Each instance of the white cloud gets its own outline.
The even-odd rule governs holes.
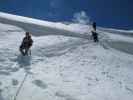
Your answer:
[[[89,24],[90,23],[90,19],[87,15],[85,11],[80,11],[82,12],[74,13],[72,21],[74,21],[76,23],[85,24]]]

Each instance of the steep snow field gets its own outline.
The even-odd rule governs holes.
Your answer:
[[[36,27],[30,27],[33,36],[34,44],[32,48],[32,56],[24,57],[19,53],[18,49],[23,37],[25,32],[22,28],[10,25],[4,24],[0,24],[0,100],[133,100],[133,57],[132,52],[130,53],[122,52],[126,49],[118,47],[127,47],[121,42],[133,44],[133,38],[128,36],[128,37],[118,34],[110,33],[110,31],[104,30],[97,30],[100,35],[100,43],[94,43],[90,38],[86,37],[83,33],[86,34],[89,28],[86,26],[72,24],[65,27],[72,27],[73,31],[70,29],[58,30],[61,34],[54,34],[54,28],[50,30],[46,30],[51,32],[51,35],[44,34],[42,29],[40,34],[32,31]],[[74,28],[75,27],[82,32],[82,34],[78,33]],[[117,48],[113,45],[117,42]],[[64,35],[68,33],[70,35]]]

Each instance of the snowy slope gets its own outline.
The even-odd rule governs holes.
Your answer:
[[[0,72],[0,100],[133,100],[133,72],[132,74],[133,66],[133,54],[122,52],[118,50],[122,48],[113,49],[109,43],[114,42],[113,44],[117,43],[121,41],[125,43],[133,43],[133,38],[117,34],[113,34],[107,31],[99,30],[98,31],[100,35],[100,42],[98,45],[91,40],[87,40],[84,34],[86,34],[89,28],[86,26],[77,25],[73,24],[63,27],[61,23],[57,25],[57,23],[52,23],[52,28],[46,25],[52,22],[45,23],[45,22],[41,25],[37,22],[35,23],[29,22],[29,17],[24,19],[28,21],[24,25],[23,17],[11,16],[5,13],[3,17],[7,17],[9,24],[17,25],[20,27],[4,24],[0,24]],[[32,56],[26,57],[21,56],[18,50],[18,48],[24,35],[25,30],[28,31],[22,26],[29,25],[28,30],[33,33],[34,44],[32,48]],[[48,35],[45,30],[42,29],[47,26],[48,31],[52,35]],[[34,27],[39,25],[44,26],[41,29]],[[20,20],[18,25],[16,23],[15,19]],[[4,21],[1,21],[3,15],[0,14],[0,22]],[[34,32],[35,28],[41,33]],[[57,30],[61,34],[56,34]],[[69,37],[65,34],[70,34]],[[6,23],[6,18],[4,23]],[[9,20],[12,20],[11,23]],[[108,41],[105,43],[103,42]],[[56,28],[53,27],[56,26]],[[123,46],[126,47],[126,45]]]
[[[99,28],[99,30],[105,31],[111,33],[115,34],[113,33],[118,34],[128,36],[132,36],[133,38],[133,30],[123,30],[117,29],[105,28]]]
[[[38,20],[36,19],[28,18],[20,16],[18,16],[14,15],[1,12],[0,13],[0,22],[7,24],[9,24],[17,26],[22,28],[26,31],[28,31],[37,36],[44,35],[44,34],[47,35],[62,35],[69,36],[84,38],[88,37],[88,34],[82,34],[89,31],[90,29],[90,27],[83,25],[85,26],[77,25],[68,25],[70,26],[61,23],[57,23],[56,21],[56,23],[45,21]],[[71,27],[72,26],[74,27]],[[72,34],[74,35],[71,35]]]

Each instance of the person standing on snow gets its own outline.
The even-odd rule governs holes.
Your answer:
[[[29,32],[26,32],[25,35],[25,37],[24,37],[19,49],[21,53],[23,56],[28,55],[28,53],[33,43],[33,41]]]
[[[92,35],[94,42],[98,42],[99,41],[98,38],[98,33],[96,31],[96,23],[94,21],[92,25],[93,30],[91,31],[92,33]]]

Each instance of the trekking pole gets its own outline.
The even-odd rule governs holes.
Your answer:
[[[31,48],[29,51],[31,57]]]

